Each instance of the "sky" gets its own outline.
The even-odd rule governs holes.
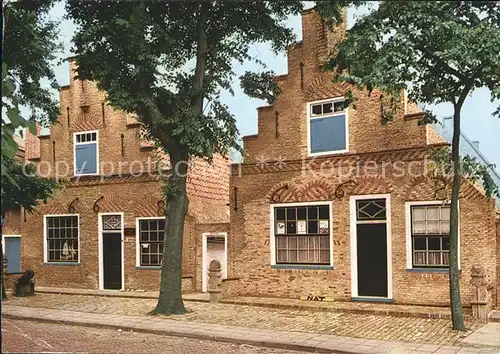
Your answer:
[[[479,149],[490,162],[496,165],[496,169],[500,172],[500,119],[493,116],[491,116],[499,102],[490,102],[489,89],[483,88],[473,92],[465,102],[462,111],[462,131],[471,141],[479,141]],[[222,100],[227,104],[237,120],[237,125],[241,136],[257,134],[257,107],[268,104],[263,101],[247,97],[240,89],[239,85],[236,81],[233,86],[234,96],[227,93],[222,94]],[[250,54],[265,62],[268,67],[279,75],[287,73],[287,63],[285,54],[275,56],[269,45],[265,44],[252,45]],[[61,20],[60,29],[60,39],[64,46],[64,51],[61,55],[61,60],[71,55],[71,39],[75,30],[75,26],[71,21],[64,19],[64,4],[61,2],[56,4],[50,15],[52,18]],[[57,65],[56,71],[56,78],[60,85],[69,85],[69,73],[68,62]],[[441,104],[436,106],[428,106],[439,119],[453,114],[453,108],[451,104]],[[348,11],[347,27],[350,28],[358,17],[368,12],[374,4]],[[253,63],[240,64],[235,61],[233,68],[238,76],[249,70],[257,71],[262,70],[257,64]],[[294,29],[299,41],[302,36],[300,15],[288,18],[287,25]]]

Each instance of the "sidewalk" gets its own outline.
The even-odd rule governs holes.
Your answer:
[[[428,353],[445,354],[458,353],[462,354],[471,353],[500,353],[500,348],[483,349],[475,348],[457,347],[388,341],[361,339],[321,334],[258,329],[252,328],[171,320],[163,317],[145,316],[127,316],[121,315],[88,313],[42,308],[14,306],[3,303],[2,314],[5,318],[9,318],[84,326],[118,329],[125,331],[133,331],[194,338],[285,349],[311,352],[336,353],[389,353],[393,354],[414,353]]]
[[[341,301],[328,302],[308,301],[296,299],[253,297],[238,296],[236,297],[224,298],[220,303],[228,304],[253,306],[282,309],[292,309],[316,311],[326,311],[367,314],[439,319],[450,319],[450,311],[448,307],[405,305],[396,304],[351,302]],[[128,291],[81,289],[64,288],[42,287],[36,287],[36,293],[78,295],[130,298],[151,299],[158,299],[158,292],[152,291]],[[208,293],[186,293],[182,295],[185,301],[209,302]],[[464,315],[467,320],[471,319],[470,309],[465,308]]]

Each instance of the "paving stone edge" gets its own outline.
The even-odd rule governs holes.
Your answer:
[[[351,354],[358,354],[358,351],[347,351],[333,348],[333,349],[320,348],[315,346],[289,343],[276,341],[253,340],[233,338],[229,336],[219,336],[195,333],[189,333],[172,330],[160,330],[141,328],[137,328],[133,326],[82,322],[64,319],[60,320],[56,320],[44,318],[2,313],[2,317],[12,319],[33,321],[47,323],[72,325],[84,327],[115,329],[120,329],[124,331],[131,331],[144,333],[164,335],[214,341],[238,344],[245,344],[260,347],[265,347],[269,348],[320,353]]]

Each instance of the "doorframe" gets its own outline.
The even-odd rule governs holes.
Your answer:
[[[124,224],[124,212],[104,212],[102,213],[98,213],[98,250],[99,272],[99,290],[113,290],[111,289],[104,289],[104,279],[103,256],[103,237],[102,220],[102,216],[109,215],[121,215],[121,231],[120,229],[121,237],[121,276],[121,280],[122,286],[120,290],[125,290],[125,282],[124,271],[125,273],[124,264]]]
[[[356,195],[350,197],[350,230],[351,276],[351,298],[359,298],[358,289],[357,248],[357,230],[356,207],[356,200],[373,199],[386,199],[386,222],[387,266],[387,297],[379,297],[375,296],[371,297],[363,296],[362,299],[373,299],[375,302],[377,299],[392,300],[393,296],[392,254],[392,240],[391,205],[391,194],[373,194],[369,195]]]
[[[208,242],[207,239],[212,236],[219,237],[224,237],[225,242],[224,243],[224,260],[225,266],[223,269],[222,279],[227,279],[228,267],[227,260],[228,256],[227,251],[228,253],[227,242],[227,232],[217,232],[213,233],[202,233],[202,260],[201,264],[202,270],[202,292],[208,286],[207,281],[208,270],[205,266],[205,261],[207,257],[207,246]]]

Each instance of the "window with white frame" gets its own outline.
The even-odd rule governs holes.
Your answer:
[[[309,152],[311,155],[320,154],[325,154],[337,152],[344,152],[348,151],[348,130],[347,109],[344,98],[338,98],[330,100],[312,103],[308,104],[309,144]]]
[[[79,220],[78,215],[67,215],[63,216],[45,216],[45,231],[46,253],[46,261],[49,262],[77,263],[79,260]]]
[[[274,216],[274,230],[275,264],[316,265],[330,265],[331,261],[330,256],[331,239],[330,226],[330,204],[306,205],[296,206],[277,206],[273,208]]]
[[[162,262],[164,238],[165,232],[165,218],[156,218],[154,219],[137,219],[138,235],[138,266],[161,266]]]
[[[74,171],[75,175],[93,175],[98,174],[99,161],[98,154],[98,131],[92,131],[90,132],[74,133]]]
[[[410,210],[411,232],[412,266],[415,268],[445,268],[449,266],[449,254],[450,232],[449,226],[450,222],[450,205],[431,204],[433,205],[412,205]]]

